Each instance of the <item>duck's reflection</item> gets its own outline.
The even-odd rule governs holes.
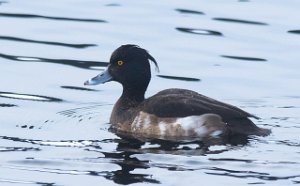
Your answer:
[[[114,163],[120,166],[122,168],[119,170],[113,171],[106,175],[104,177],[115,182],[116,183],[121,184],[125,184],[125,185],[129,184],[142,182],[143,183],[161,183],[157,180],[152,178],[152,175],[144,174],[138,174],[132,173],[130,172],[136,169],[146,169],[150,168],[149,163],[148,161],[142,161],[134,157],[131,157],[132,154],[135,154],[130,152],[125,151],[121,153],[104,153],[105,157],[111,159],[120,160],[122,161],[115,161]]]
[[[231,136],[224,139],[216,139],[192,141],[188,141],[180,142],[170,141],[159,139],[138,139],[131,137],[123,136],[118,142],[117,148],[115,153],[113,152],[108,153],[106,152],[102,152],[105,156],[104,158],[110,159],[110,162],[118,165],[121,167],[119,170],[108,172],[104,177],[115,182],[119,184],[148,183],[160,183],[160,181],[154,178],[153,178],[151,174],[141,174],[131,173],[136,169],[146,169],[154,167],[166,169],[170,171],[192,171],[192,170],[178,165],[165,163],[166,164],[157,163],[153,163],[149,160],[140,160],[134,155],[150,153],[155,154],[164,154],[198,156],[210,154],[218,154],[229,150],[233,147],[239,148],[245,145],[249,142],[249,138],[246,136]],[[226,148],[213,150],[209,148],[214,145],[219,145]]]

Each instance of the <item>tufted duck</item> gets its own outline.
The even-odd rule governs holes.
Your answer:
[[[223,103],[202,95],[190,90],[180,89],[166,89],[149,98],[145,99],[144,95],[150,81],[151,77],[150,65],[149,60],[151,60],[158,69],[157,61],[145,50],[136,45],[127,44],[119,47],[112,53],[107,70],[95,77],[85,82],[84,85],[94,85],[111,81],[119,82],[123,87],[123,92],[121,96],[114,106],[110,119],[112,129],[118,132],[141,136],[147,138],[161,138],[165,139],[172,138],[178,139],[191,138],[200,138],[215,137],[233,135],[252,135],[265,136],[270,134],[270,130],[257,127],[248,117],[257,118],[257,117],[229,104]]]

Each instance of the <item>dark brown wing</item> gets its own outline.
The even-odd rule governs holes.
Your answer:
[[[256,117],[236,107],[207,97],[197,93],[193,91],[182,89],[168,89],[158,93],[150,98],[146,99],[142,105],[142,110],[148,113],[156,115],[160,117],[184,117],[194,115],[199,115],[207,113],[214,113],[220,115],[224,121],[229,120],[236,119],[241,118],[239,119],[250,117]]]

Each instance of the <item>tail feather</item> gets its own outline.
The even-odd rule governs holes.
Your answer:
[[[255,125],[250,119],[246,118],[241,118],[243,119],[237,118],[239,119],[232,119],[226,122],[227,124],[227,128],[230,133],[235,134],[250,135],[265,136],[269,135],[271,132],[271,130],[269,129],[261,128]]]

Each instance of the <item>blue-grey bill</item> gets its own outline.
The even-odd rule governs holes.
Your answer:
[[[84,85],[93,85],[102,84],[112,80],[112,76],[109,73],[107,69],[106,71],[105,71],[102,73],[98,75],[97,76],[90,79],[85,82],[84,81]]]

